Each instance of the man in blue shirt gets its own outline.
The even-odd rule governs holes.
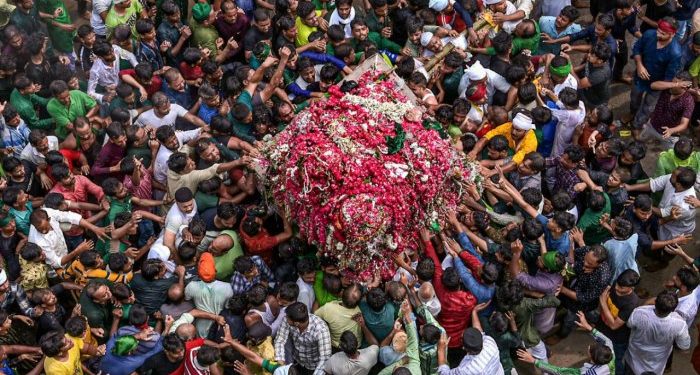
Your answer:
[[[558,16],[542,16],[539,20],[539,24],[542,35],[542,40],[556,39],[579,32],[581,30],[581,26],[575,22],[580,15],[578,9],[572,6],[566,6],[561,11]],[[540,43],[539,54],[551,53],[555,55],[559,53],[560,46],[555,44]]]
[[[646,31],[633,47],[633,57],[636,63],[636,69],[635,84],[631,92],[630,105],[631,114],[635,114],[633,122],[633,135],[638,141],[642,130],[654,109],[661,91],[651,90],[651,84],[656,81],[672,81],[681,68],[681,45],[674,39],[677,29],[677,23],[672,17],[666,17],[658,21],[658,28]]]
[[[561,50],[567,53],[574,51],[588,53],[594,44],[600,41],[608,44],[614,57],[617,53],[617,42],[611,34],[615,21],[613,15],[608,13],[598,15],[595,23],[578,32],[555,39],[549,38],[543,38],[544,44],[557,44],[562,43]],[[579,40],[586,40],[588,44],[574,45],[569,44]],[[612,57],[609,61],[611,68],[614,66],[614,60]]]

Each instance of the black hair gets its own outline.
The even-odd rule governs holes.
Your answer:
[[[584,151],[577,145],[570,145],[565,148],[564,152],[568,157],[571,162],[576,163],[580,162],[584,159],[585,155]]]
[[[31,242],[27,242],[24,246],[20,251],[20,255],[24,260],[29,261],[35,261],[39,259],[43,250],[40,246]]]
[[[163,266],[163,262],[159,259],[147,259],[143,264],[141,268],[141,272],[144,279],[151,281],[155,280],[156,276],[160,273]]]
[[[50,358],[54,357],[60,354],[64,346],[64,332],[62,329],[59,329],[48,332],[41,337],[40,342],[41,349],[43,354]]]
[[[505,72],[505,77],[504,77],[509,84],[514,85],[520,81],[526,78],[527,74],[526,69],[518,65],[510,65]]]
[[[431,281],[434,275],[435,271],[435,265],[433,260],[429,258],[424,258],[419,261],[416,267],[416,273],[419,280],[424,281]]]
[[[516,280],[512,280],[502,286],[497,288],[495,297],[496,299],[496,307],[497,311],[505,312],[511,310],[521,302],[524,297],[524,291],[522,285]]]
[[[492,45],[497,55],[502,55],[510,51],[512,47],[512,42],[513,38],[510,34],[502,30],[501,29],[492,39]]]
[[[566,6],[560,11],[560,15],[564,16],[572,22],[579,18],[580,14],[579,10],[576,7],[569,5],[567,6]]]
[[[552,113],[550,109],[544,106],[539,106],[534,108],[531,112],[533,121],[537,125],[544,125],[552,120]]]
[[[346,330],[341,334],[339,342],[339,349],[343,352],[348,356],[352,356],[356,354],[359,346],[358,340],[354,333],[350,330]]]
[[[456,291],[459,287],[461,282],[458,273],[454,267],[449,267],[444,270],[442,277],[442,282],[447,290],[452,291]]]
[[[529,188],[523,189],[521,193],[523,200],[530,205],[537,208],[542,200],[543,196],[539,188],[530,187]]]
[[[509,322],[505,314],[499,311],[495,311],[489,319],[489,323],[494,332],[500,335],[506,332],[509,326]]]
[[[65,329],[67,334],[73,337],[81,337],[87,330],[88,326],[86,320],[81,316],[76,316],[68,319],[65,324]]]
[[[689,137],[685,136],[680,136],[677,142],[674,144],[673,149],[675,156],[681,160],[686,160],[692,155],[693,151],[693,141]]]
[[[194,199],[193,193],[192,192],[189,188],[185,187],[182,187],[175,191],[175,201],[178,203],[185,203],[190,201]]]
[[[589,194],[588,202],[588,208],[595,212],[601,212],[604,208],[606,204],[605,193],[594,191]]]
[[[105,194],[112,197],[116,195],[118,189],[121,183],[122,182],[113,177],[108,177],[110,178],[105,179],[102,184],[102,188]]]
[[[241,256],[237,258],[236,258],[234,262],[234,268],[238,273],[243,274],[250,272],[255,266],[255,264],[250,257],[246,256]]]
[[[535,101],[537,97],[537,88],[532,82],[528,82],[518,87],[517,93],[518,97],[520,103],[524,105],[531,103]]]
[[[246,293],[246,296],[250,306],[256,306],[265,303],[267,296],[267,288],[262,284],[258,284],[253,285]]]
[[[613,219],[615,224],[615,228],[614,232],[615,236],[621,239],[628,239],[634,232],[634,228],[632,224],[629,220],[624,217],[617,217]]]
[[[599,24],[604,27],[605,30],[610,30],[614,27],[615,21],[613,15],[610,13],[600,13],[596,18],[596,23]]]
[[[522,226],[522,231],[524,238],[530,241],[537,240],[544,233],[544,229],[542,224],[536,220],[532,218],[523,221]]]
[[[694,290],[700,282],[700,280],[696,271],[689,267],[686,266],[679,269],[676,274],[677,278],[680,280],[681,284],[685,286],[689,292]]]
[[[151,32],[155,27],[152,20],[148,19],[140,18],[135,23],[135,29],[137,33],[142,35],[143,34]]]
[[[100,259],[100,255],[96,251],[92,250],[84,252],[79,256],[79,260],[82,265],[88,268],[92,268],[96,267],[98,263],[98,259]]]
[[[212,346],[206,345],[201,346],[196,355],[197,362],[200,366],[207,367],[215,363],[219,360],[220,356],[220,350],[217,348]]]
[[[636,287],[639,283],[640,279],[640,275],[636,271],[631,269],[627,269],[620,274],[617,278],[615,282],[618,286],[625,287]]]
[[[184,350],[185,346],[183,340],[175,333],[171,333],[164,336],[162,340],[162,346],[165,351],[170,353],[177,352],[181,350]]]
[[[687,167],[678,167],[676,177],[676,183],[680,184],[683,189],[690,189],[694,186],[696,179],[696,173],[691,169]]]
[[[190,65],[193,65],[197,63],[202,57],[201,49],[192,47],[188,47],[183,51],[182,56],[183,61]]]
[[[185,241],[183,241],[178,247],[178,254],[181,261],[186,263],[189,262],[195,258],[197,254],[197,247],[195,244]]]
[[[285,311],[287,316],[291,321],[299,323],[303,323],[308,321],[309,317],[309,313],[307,307],[304,303],[300,302],[295,302],[287,307]]]
[[[123,301],[128,299],[132,296],[132,291],[130,287],[126,284],[121,282],[118,282],[111,285],[110,290],[114,298],[118,301]],[[143,317],[139,318],[145,322]]]
[[[655,310],[656,314],[660,317],[665,317],[675,310],[678,304],[678,299],[675,293],[669,290],[664,290],[658,294],[655,301]]]
[[[131,308],[129,312],[129,322],[131,325],[138,326],[145,324],[148,320],[148,314],[144,306],[139,304],[134,304]]]
[[[496,135],[489,140],[487,146],[489,150],[492,150],[498,152],[502,152],[507,151],[509,147],[507,138],[505,136],[501,135]]]
[[[315,12],[315,7],[313,3],[310,2],[300,1],[297,7],[297,16],[303,19],[310,15],[313,12]]]
[[[598,42],[591,48],[591,53],[604,62],[606,62],[610,59],[612,55],[612,51],[610,47],[607,43],[603,42]]]
[[[578,92],[574,89],[570,87],[564,87],[559,94],[559,98],[562,103],[569,109],[578,108],[579,104],[579,97]]]
[[[286,282],[281,285],[279,289],[279,297],[287,301],[296,301],[299,295],[300,290],[296,282],[290,281],[291,282]]]
[[[647,212],[651,210],[653,206],[653,202],[650,196],[645,194],[639,194],[635,199],[633,204],[634,208]]]

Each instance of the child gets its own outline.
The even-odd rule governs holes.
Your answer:
[[[607,249],[609,257],[609,262],[611,266],[612,276],[610,282],[611,284],[626,270],[631,269],[638,273],[640,273],[636,259],[638,242],[638,234],[634,232],[634,229],[631,222],[623,217],[616,217],[611,221],[609,215],[605,215],[600,219],[600,224],[614,236],[602,245]]]
[[[24,236],[28,236],[30,224],[30,217],[33,210],[33,204],[29,200],[29,196],[20,187],[14,186],[8,186],[3,193],[2,199],[5,205],[9,207],[8,214],[15,221],[17,228]]]
[[[185,49],[182,55],[182,61],[180,64],[179,69],[183,78],[188,85],[195,86],[201,85],[204,75],[201,66],[203,59],[202,52],[197,48],[190,47]]]
[[[227,101],[221,101],[218,91],[207,83],[200,85],[198,92],[201,104],[197,115],[208,125],[210,124],[213,117],[217,115],[226,116],[230,111],[230,107]]]
[[[77,30],[77,35],[80,42],[80,47],[78,56],[79,66],[83,73],[87,75],[89,72],[92,65],[96,58],[92,51],[96,39],[96,35],[93,28],[88,24],[82,24]]]
[[[424,75],[420,72],[414,72],[407,83],[410,90],[416,95],[418,104],[425,106],[428,112],[432,113],[439,104],[435,94],[431,90],[427,88],[428,81]]]
[[[51,288],[42,288],[34,290],[31,299],[34,305],[39,308],[42,313],[36,320],[36,324],[37,334],[39,337],[46,333],[54,330],[61,329],[63,324],[68,318],[65,309],[62,304],[58,302],[57,296],[70,289],[79,290],[79,287],[71,283],[62,283],[56,285]],[[80,313],[79,304],[72,312],[71,317],[76,316]]]
[[[66,336],[74,341],[78,345],[82,346],[86,344],[97,346],[98,344],[97,340],[92,335],[88,320],[84,315],[77,315],[68,319],[65,324]],[[82,356],[84,358],[90,356]]]
[[[29,136],[30,130],[20,116],[16,109],[11,104],[6,104],[4,108],[0,111],[3,115],[0,119],[0,128],[2,139],[2,147],[11,151],[11,155],[18,158],[20,157],[22,151],[29,142]]]
[[[166,202],[148,199],[143,199],[130,195],[123,183],[115,178],[111,177],[105,180],[102,185],[103,190],[109,203],[108,222],[113,223],[117,214],[123,212],[127,212],[131,213],[133,209],[132,204],[142,207],[159,207]],[[133,213],[145,219],[160,223],[165,223],[163,218],[155,215],[148,211],[135,211]]]
[[[165,41],[159,46],[156,38],[156,31],[153,22],[149,19],[143,19],[143,18],[136,21],[135,26],[136,31],[138,32],[140,41],[137,56],[139,61],[149,63],[155,72],[164,67],[164,62],[161,53],[168,51],[167,44]]]
[[[562,90],[559,95],[560,104],[549,107],[552,108],[552,116],[557,119],[557,127],[551,156],[560,156],[567,146],[572,144],[573,133],[578,126],[582,124],[586,114],[584,103],[580,100],[577,92],[575,89],[567,87]]]
[[[293,82],[287,86],[287,90],[289,93],[289,98],[295,103],[300,103],[308,99],[318,98],[322,98],[325,96],[320,92],[313,92],[309,90],[309,86],[320,78],[316,69],[316,66],[310,58],[302,57],[298,59],[296,69],[298,73],[298,77]]]
[[[22,277],[20,281],[20,285],[25,291],[29,293],[35,289],[40,288],[48,288],[48,279],[47,275],[51,268],[44,262],[45,258],[45,255],[41,247],[33,243],[27,243],[20,252],[20,257],[19,261],[22,272]]]
[[[135,297],[133,292],[127,284],[129,282],[116,282],[110,286],[110,290],[115,301],[121,304],[122,315],[120,321],[119,325],[129,325],[129,317],[131,309],[135,302]]]
[[[522,340],[518,332],[514,317],[511,312],[505,313],[497,311],[493,313],[489,319],[490,330],[489,335],[495,340],[499,350],[501,363],[506,374],[510,373],[513,368],[513,362],[510,354],[512,350],[521,348]],[[476,319],[479,319],[477,315]]]
[[[335,65],[331,64],[326,64],[322,66],[320,72],[320,76],[318,81],[311,83],[308,87],[309,90],[315,92],[320,92],[324,94],[328,92],[328,88],[337,82],[340,71]]]
[[[611,216],[614,217],[618,216],[622,211],[629,197],[627,190],[622,186],[630,180],[630,173],[628,169],[621,167],[617,167],[612,171],[603,185],[606,189],[606,191],[611,201]]]

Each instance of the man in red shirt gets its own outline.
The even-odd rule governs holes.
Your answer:
[[[293,233],[291,225],[287,218],[282,215],[284,231],[274,236],[269,234],[267,230],[263,227],[263,215],[257,215],[254,208],[247,211],[241,223],[240,234],[246,254],[251,256],[258,255],[262,257],[266,264],[271,264],[272,257],[274,248],[279,244],[288,240],[292,237]]]

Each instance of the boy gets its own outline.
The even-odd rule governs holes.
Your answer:
[[[575,22],[579,17],[579,10],[575,7],[570,5],[563,8],[560,12],[558,16],[542,16],[539,20],[539,24],[542,35],[543,43],[540,44],[539,50],[539,54],[551,53],[555,55],[559,53],[560,46],[556,44],[550,44],[546,43],[548,40],[561,38],[565,36],[573,34],[581,30],[581,26]]]
[[[575,68],[572,72],[578,83],[577,85],[587,107],[602,105],[607,104],[611,94],[610,92],[611,70],[608,61],[611,57],[611,51],[608,45],[599,41],[592,48],[588,54],[586,64],[580,67]]]
[[[20,116],[13,106],[6,104],[4,108],[0,107],[0,111],[2,114],[2,118],[0,118],[0,129],[2,137],[2,147],[10,151],[12,156],[16,157],[20,157],[22,151],[29,142],[29,136],[30,130]]]
[[[165,52],[170,48],[170,41],[163,41],[159,46],[156,37],[156,31],[153,22],[149,19],[140,19],[136,21],[135,28],[139,35],[140,42],[137,54],[137,57],[140,62],[145,62],[150,64],[154,71],[158,71],[165,65],[161,54]]]
[[[575,129],[582,124],[585,118],[586,112],[584,103],[580,101],[577,91],[571,88],[564,88],[558,96],[562,106],[558,104],[552,108],[552,116],[557,119],[558,123],[551,155],[555,157],[561,155],[568,146],[572,144],[572,140]]]
[[[80,42],[80,47],[78,55],[79,66],[83,73],[87,75],[91,68],[96,57],[94,55],[92,50],[96,40],[96,35],[93,28],[89,25],[85,24],[79,27],[77,31],[77,35]]]

